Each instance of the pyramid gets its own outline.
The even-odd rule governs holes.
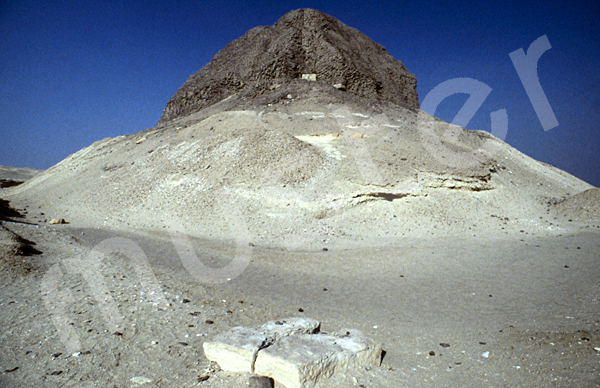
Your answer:
[[[286,14],[271,27],[256,27],[218,52],[208,64],[188,79],[169,101],[160,120],[162,122],[188,115],[232,96],[245,100],[268,96],[274,97],[280,95],[276,90],[282,85],[298,80],[313,81],[329,86],[327,92],[332,92],[334,87],[374,103],[387,102],[413,109],[419,109],[415,75],[407,71],[404,65],[389,54],[384,47],[374,42],[362,33],[319,11],[312,9],[299,9]]]

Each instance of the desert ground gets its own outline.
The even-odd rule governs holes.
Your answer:
[[[386,353],[380,368],[347,371],[322,386],[406,387],[463,386],[591,387],[599,385],[600,353],[599,280],[598,258],[600,241],[597,229],[569,227],[558,237],[524,236],[520,239],[481,237],[458,239],[436,238],[409,238],[387,248],[340,248],[323,251],[293,251],[254,246],[251,263],[241,276],[225,284],[210,286],[200,283],[184,269],[168,236],[148,233],[125,233],[102,229],[81,229],[71,225],[49,226],[4,222],[10,230],[36,243],[35,248],[44,253],[17,258],[27,263],[27,273],[4,272],[1,292],[2,316],[2,386],[128,387],[138,385],[130,379],[145,376],[148,386],[215,387],[247,387],[247,376],[223,372],[203,358],[202,341],[237,325],[257,325],[269,320],[295,316],[307,316],[321,320],[324,331],[347,327],[356,328],[383,344]],[[44,275],[51,266],[73,257],[86,257],[95,244],[114,236],[130,238],[144,250],[170,306],[158,311],[144,296],[129,259],[116,254],[103,261],[102,277],[124,318],[122,330],[112,333],[101,313],[90,286],[81,275],[65,272],[55,287],[70,292],[73,298],[64,310],[81,344],[75,353],[65,349],[42,294]],[[234,245],[196,239],[193,244],[200,257],[207,262],[225,260],[236,253]]]

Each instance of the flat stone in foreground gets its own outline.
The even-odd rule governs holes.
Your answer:
[[[288,388],[311,388],[318,382],[328,378],[338,371],[342,371],[350,368],[376,366],[380,365],[382,352],[381,345],[376,343],[357,330],[345,330],[339,333],[326,334],[319,332],[320,323],[314,319],[298,318],[290,318],[283,320],[270,322],[255,328],[236,327],[227,332],[218,335],[211,341],[204,342],[204,349],[207,359],[218,362],[222,369],[228,371],[253,373],[271,377]]]
[[[203,347],[205,355],[209,360],[218,362],[222,370],[237,372],[253,372],[253,366],[259,349],[268,343],[268,338],[253,329],[244,327],[235,327],[227,332],[215,336],[212,341],[208,341],[204,342]]]
[[[255,365],[255,373],[272,377],[289,388],[305,388],[312,387],[316,383],[330,377],[336,372],[358,367],[380,366],[382,350],[380,345],[369,339],[357,330],[349,330],[339,334],[335,333],[329,334],[298,335],[284,338],[259,352]]]

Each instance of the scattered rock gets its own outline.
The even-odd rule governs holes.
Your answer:
[[[361,133],[353,133],[349,135],[349,137],[356,138],[365,138],[365,135]]]
[[[26,239],[15,233],[3,225],[0,225],[0,272],[6,274],[18,277],[30,274],[36,267],[35,263],[24,258],[42,253],[35,248],[35,243]]]
[[[23,218],[23,215],[21,213],[10,206],[9,201],[1,199],[0,200],[0,221],[6,220],[7,221],[14,221],[14,218]]]

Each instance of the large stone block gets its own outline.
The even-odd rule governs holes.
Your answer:
[[[271,321],[255,328],[237,327],[216,336],[212,340],[204,343],[204,351],[207,358],[218,363],[222,369],[228,371],[253,373],[271,377],[288,388],[311,388],[318,382],[328,378],[338,371],[357,367],[378,366],[381,361],[382,350],[381,345],[368,338],[358,330],[344,330],[338,333],[319,333],[320,323],[316,320],[308,318],[290,318],[282,320]]]
[[[360,332],[356,330],[348,330],[340,334],[323,334],[301,335],[285,337],[259,352],[255,364],[255,373],[269,376],[289,388],[311,388],[318,382],[328,378],[338,371],[356,367],[375,366],[380,365],[382,349],[380,345],[367,338]]]
[[[217,362],[223,370],[228,371],[253,373],[253,366],[258,352],[260,348],[268,345],[268,338],[252,328],[240,327],[235,327],[227,332],[215,336],[212,341],[208,341],[204,342],[203,347],[205,355],[209,360]]]
[[[267,347],[280,338],[298,334],[313,333],[318,331],[320,326],[319,321],[309,318],[290,318],[282,320],[271,321],[255,328],[241,327],[235,327],[227,332],[219,334],[210,341],[204,342],[203,346],[205,355],[209,360],[217,362],[223,370],[229,371],[253,373],[256,356],[259,350]]]

